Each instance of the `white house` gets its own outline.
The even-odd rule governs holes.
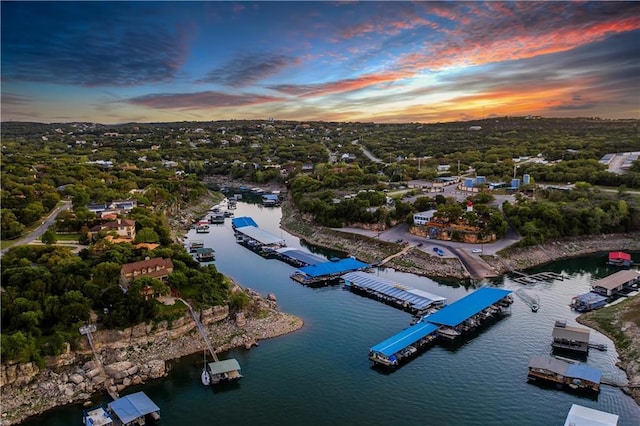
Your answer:
[[[431,221],[437,211],[438,210],[432,209],[434,210],[423,211],[425,212],[414,213],[413,218],[414,224],[419,225],[425,225],[430,221]]]

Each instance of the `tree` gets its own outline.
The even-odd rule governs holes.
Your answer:
[[[15,215],[11,210],[7,209],[3,209],[0,211],[1,219],[1,226],[0,231],[3,239],[13,239],[18,238],[21,234],[25,227],[23,224],[18,221]]]
[[[50,229],[47,229],[43,234],[41,238],[41,242],[46,245],[51,245],[56,243],[57,241],[57,236],[55,232]]]
[[[92,270],[92,276],[93,283],[102,288],[106,288],[117,284],[120,276],[121,265],[117,263],[113,262],[103,262],[96,265]]]
[[[159,241],[159,237],[157,233],[151,228],[145,227],[136,233],[135,242],[138,243],[156,243]]]

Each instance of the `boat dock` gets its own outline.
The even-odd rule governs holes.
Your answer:
[[[191,253],[195,253],[197,249],[205,247],[204,246],[204,241],[202,240],[194,240],[189,243],[189,252]]]
[[[518,271],[512,270],[512,272],[520,276],[512,280],[521,284],[534,284],[538,282],[549,282],[557,280],[561,281],[565,279],[564,275],[553,272],[541,272],[534,274],[528,274]]]
[[[105,406],[83,411],[83,424],[86,426],[99,426],[140,425],[145,425],[147,416],[156,421],[160,420],[159,407],[143,392],[138,392],[133,394],[118,398],[108,404],[105,410]]]
[[[249,217],[241,217],[232,219],[232,225],[236,238],[236,242],[255,252],[264,257],[276,256],[276,250],[286,246],[285,240],[282,238],[259,228],[255,221]]]
[[[553,340],[551,344],[552,348],[556,350],[566,350],[575,352],[583,355],[587,355],[589,350],[589,338],[590,330],[586,328],[569,326],[566,325],[566,321],[556,321],[552,333]]]
[[[196,259],[200,262],[207,262],[214,261],[215,259],[215,253],[214,249],[210,248],[206,248],[202,247],[204,248],[197,248],[195,251],[195,255]]]
[[[378,365],[390,367],[397,366],[427,344],[437,338],[447,341],[451,341],[484,324],[488,319],[500,316],[508,312],[508,307],[512,301],[510,290],[500,289],[489,287],[483,287],[453,303],[445,306],[439,310],[423,317],[421,321],[377,345],[369,349],[369,359]]]
[[[291,265],[295,267],[303,267],[324,262],[327,260],[320,256],[315,255],[311,253],[308,253],[298,249],[288,247],[284,247],[276,250],[277,256],[282,261]]]
[[[602,373],[596,369],[582,364],[570,363],[560,359],[544,355],[532,357],[529,363],[528,368],[529,370],[527,378],[532,381],[539,381],[557,384],[572,390],[582,390],[599,392]]]
[[[338,281],[344,273],[365,269],[370,267],[370,265],[353,258],[352,257],[328,261],[300,268],[289,277],[300,284],[311,286],[321,286],[330,284]]]
[[[381,301],[386,304],[405,310],[415,315],[425,314],[429,308],[440,307],[446,303],[446,298],[385,279],[363,271],[358,271],[354,272],[350,272],[342,276],[345,287],[356,293]]]

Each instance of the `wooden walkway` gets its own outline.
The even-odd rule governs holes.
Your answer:
[[[211,354],[215,362],[218,362],[219,360],[214,349],[212,344],[209,338],[206,330],[195,311],[188,302],[181,298],[177,298],[187,306],[193,318],[197,328],[203,339],[207,348]]]
[[[101,375],[107,378],[107,375],[101,360],[95,348],[92,337],[91,333],[96,331],[96,326],[92,324],[83,326],[79,329],[80,333],[86,335],[90,346],[94,356],[97,366],[100,371]],[[110,385],[109,387],[106,378],[104,384],[107,392],[114,401],[120,398],[118,394]]]

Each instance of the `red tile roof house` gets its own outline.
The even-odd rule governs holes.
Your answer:
[[[154,278],[166,282],[169,275],[173,270],[174,266],[171,259],[157,258],[153,258],[137,262],[122,265],[120,273],[120,284],[123,289],[128,289],[130,283],[135,279],[143,277]],[[148,294],[148,289],[143,289],[144,298],[153,297],[153,294]]]

